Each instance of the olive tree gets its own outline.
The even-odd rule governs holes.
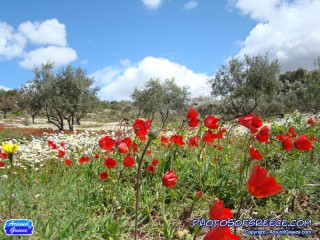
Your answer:
[[[227,65],[222,65],[213,78],[209,79],[212,89],[211,93],[214,98],[221,101],[223,103],[225,111],[228,115],[239,116],[247,114],[255,111],[262,98],[272,98],[281,86],[281,84],[278,79],[278,75],[280,70],[279,64],[277,60],[271,60],[268,54],[264,55],[259,55],[252,57],[245,55],[243,59],[235,58],[230,59]]]
[[[17,90],[7,90],[0,89],[0,111],[3,115],[4,119],[6,119],[8,113],[17,109],[17,106],[18,94]]]
[[[36,115],[40,112],[43,107],[43,102],[45,95],[40,92],[40,88],[38,85],[39,83],[35,81],[28,81],[28,83],[20,87],[19,92],[18,106],[23,110],[25,111],[31,116],[33,125],[35,123],[35,119]]]
[[[99,88],[93,88],[94,79],[87,76],[86,72],[80,68],[74,68],[70,65],[66,68],[55,72],[53,68],[55,66],[51,63],[46,63],[39,67],[35,67],[34,71],[35,75],[34,79],[31,82],[32,86],[36,86],[41,102],[43,108],[45,112],[48,122],[53,124],[61,131],[65,130],[64,119],[68,122],[69,129],[73,131],[74,119],[79,123],[81,118],[82,118],[88,113],[92,111],[97,104],[98,99],[96,95]]]
[[[142,115],[149,116],[153,119],[154,115],[157,113],[161,116],[162,126],[164,128],[168,119],[171,110],[178,112],[183,112],[187,106],[187,104],[190,99],[190,92],[188,91],[188,87],[180,87],[176,84],[174,79],[166,79],[164,83],[161,83],[159,79],[150,79],[145,85],[143,89],[139,91],[136,87],[131,95],[134,104],[139,110],[139,114]]]

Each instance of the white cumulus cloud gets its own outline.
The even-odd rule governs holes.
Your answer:
[[[274,52],[280,63],[283,71],[290,70],[294,70],[299,67],[303,67],[308,69],[312,68],[313,59],[320,55],[320,24],[320,13],[319,15],[320,4],[320,0],[298,0],[294,1],[276,0],[237,0],[233,3],[245,14],[249,14],[252,19],[258,21],[257,25],[250,31],[250,33],[241,44],[241,49],[236,56],[243,56],[244,54],[255,55],[269,51]]]
[[[190,10],[196,8],[198,6],[198,2],[196,1],[190,1],[186,3],[185,3],[183,7],[184,10]]]
[[[25,46],[27,42],[26,40],[21,33],[15,31],[13,27],[4,22],[0,22],[0,60],[9,60],[22,54]]]
[[[163,82],[167,79],[174,78],[177,85],[181,87],[185,86],[189,86],[192,97],[203,95],[204,93],[209,94],[210,90],[207,84],[208,75],[194,72],[185,66],[175,62],[173,62],[165,58],[159,58],[148,56],[137,63],[128,65],[116,66],[109,66],[90,75],[95,78],[97,84],[101,86],[100,96],[102,99],[117,100],[130,100],[130,95],[136,86],[139,89],[143,88],[146,82],[151,79],[159,79]]]
[[[75,50],[67,46],[67,40],[66,27],[56,19],[51,19],[41,22],[36,22],[32,23],[29,21],[21,23],[17,29],[15,29],[9,24],[0,21],[0,61],[9,60],[18,57],[19,65],[24,68],[32,68],[36,65],[37,66],[49,61],[55,63],[55,66],[61,66],[66,65],[77,58],[77,54]]]
[[[141,1],[144,5],[146,7],[151,10],[155,10],[159,8],[163,2],[165,0],[141,0]]]
[[[66,30],[65,25],[60,23],[57,19],[51,19],[43,22],[42,23],[38,22],[33,22],[35,23],[29,22],[31,21],[21,23],[19,27],[19,30],[31,43],[36,44],[48,44],[53,45],[66,46],[67,42],[66,37]]]
[[[31,69],[35,66],[40,66],[42,62],[43,63],[50,62],[54,62],[54,65],[57,67],[61,66],[66,65],[77,58],[77,54],[76,53],[73,49],[66,47],[52,46],[48,46],[50,47],[44,47],[38,48],[35,50],[29,52],[24,55],[22,60],[19,63],[21,67]]]

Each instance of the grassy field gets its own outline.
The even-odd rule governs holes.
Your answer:
[[[189,114],[184,123],[160,132],[157,138],[153,141],[147,135],[149,125],[134,125],[135,132],[116,131],[112,133],[82,131],[59,133],[42,129],[30,130],[26,132],[16,129],[8,129],[4,126],[0,126],[0,133],[2,144],[16,144],[20,147],[13,155],[13,165],[10,164],[9,156],[4,156],[0,161],[3,165],[0,169],[0,239],[7,239],[3,229],[5,221],[11,218],[33,220],[34,230],[31,239],[135,239],[135,220],[137,215],[137,239],[202,239],[211,228],[193,224],[193,220],[201,218],[210,219],[209,210],[217,199],[223,201],[224,212],[231,212],[233,219],[283,219],[290,221],[294,219],[312,220],[311,226],[286,227],[287,230],[312,230],[312,235],[264,235],[261,239],[318,239],[320,218],[320,157],[319,152],[320,124],[319,119],[313,118],[314,124],[308,123],[299,113],[294,115],[281,125],[271,124],[268,134],[261,130],[266,123],[256,128],[257,132],[253,134],[247,123],[229,122],[225,132],[223,124],[218,121],[218,127],[211,127],[210,134],[207,121]],[[268,176],[273,177],[281,191],[271,193],[274,187],[267,184],[271,190],[260,184],[262,178],[258,179],[254,190],[248,191],[248,181],[256,165],[266,169]],[[244,227],[230,227],[231,232],[245,239],[259,239],[259,237],[246,234],[246,230],[258,229],[262,230],[279,229],[279,227]],[[312,147],[305,150],[306,143],[302,146],[298,144],[300,135],[305,135]],[[177,177],[176,181],[167,180],[163,176],[172,169]],[[291,138],[293,147],[289,151],[283,141],[284,137]],[[108,135],[113,140],[106,145],[99,140]],[[137,189],[139,189],[139,209],[136,211]],[[130,162],[126,156],[134,157],[134,163]],[[137,173],[141,159],[141,176]],[[256,150],[264,159],[255,160],[258,156]],[[140,188],[137,188],[137,174],[140,182]],[[189,121],[199,119],[198,125]],[[114,167],[110,157],[117,163]],[[232,234],[229,239],[237,239]],[[289,128],[294,129],[295,136]]]

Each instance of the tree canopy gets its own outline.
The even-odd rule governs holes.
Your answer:
[[[64,130],[64,119],[68,122],[69,130],[73,129],[74,122],[80,123],[80,119],[84,117],[88,113],[93,110],[99,100],[96,95],[99,88],[93,88],[94,79],[87,76],[86,72],[80,68],[74,68],[70,65],[56,72],[53,71],[54,63],[48,63],[34,68],[34,79],[29,81],[28,83],[20,88],[21,95],[20,104],[33,118],[39,111],[43,107],[48,121],[58,127],[60,131]]]
[[[162,123],[164,128],[168,119],[170,111],[171,110],[178,112],[183,111],[187,106],[187,104],[190,99],[190,92],[188,92],[188,87],[181,87],[177,86],[174,79],[166,79],[164,83],[161,83],[159,79],[150,79],[145,85],[143,89],[139,91],[136,87],[131,95],[135,106],[139,109],[140,115],[144,115],[153,119],[153,118],[156,113],[160,114]]]
[[[278,60],[271,60],[268,54],[263,55],[259,55],[252,57],[245,55],[244,59],[236,58],[230,59],[227,65],[222,65],[215,75],[215,77],[209,80],[212,88],[212,96],[222,101],[223,108],[223,113],[235,116],[235,117],[247,114],[255,111],[258,106],[261,99],[266,98],[271,99],[277,92],[281,85],[278,79],[278,75],[280,71]]]

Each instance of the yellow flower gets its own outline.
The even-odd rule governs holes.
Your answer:
[[[12,154],[18,150],[19,146],[16,144],[11,144],[7,143],[3,145],[2,149],[5,153],[10,154]]]

